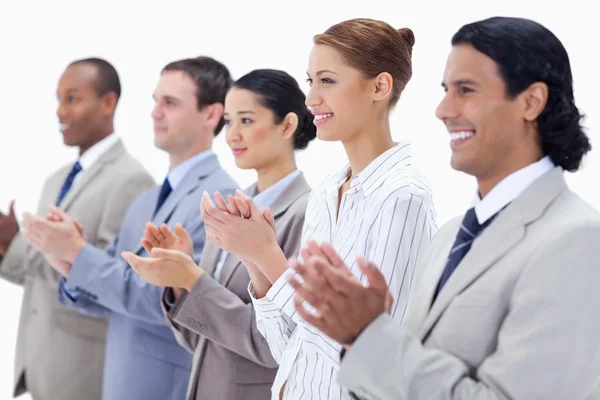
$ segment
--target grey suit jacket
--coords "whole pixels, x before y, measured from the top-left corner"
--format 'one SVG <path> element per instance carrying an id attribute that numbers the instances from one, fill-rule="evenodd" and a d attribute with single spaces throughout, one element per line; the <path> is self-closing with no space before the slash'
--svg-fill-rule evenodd
<path id="1" fill-rule="evenodd" d="M 385 315 L 380 316 L 362 334 L 347 353 L 341 365 L 339 382 L 362 399 L 399 399 L 422 400 L 443 399 L 588 400 L 600 398 L 597 381 L 600 374 L 600 321 L 595 312 L 600 306 L 600 214 L 567 188 L 561 168 L 557 167 L 533 183 L 498 215 L 494 221 L 476 240 L 431 307 L 431 300 L 462 219 L 458 218 L 445 225 L 434 239 L 424 259 L 411 308 L 403 326 L 396 325 Z"/>
<path id="2" fill-rule="evenodd" d="M 121 257 L 121 252 L 128 251 L 145 256 L 149 255 L 139 241 L 149 220 L 158 226 L 164 222 L 171 230 L 178 221 L 189 233 L 194 243 L 194 254 L 200 255 L 205 241 L 205 230 L 199 207 L 203 192 L 219 191 L 225 194 L 233 194 L 237 185 L 221 166 L 216 155 L 212 154 L 193 165 L 178 186 L 168 197 L 153 218 L 153 213 L 159 196 L 160 186 L 156 186 L 143 193 L 134 200 L 126 213 L 120 232 L 105 249 L 101 250 L 88 245 L 84 246 L 76 258 L 66 282 L 66 289 L 77 291 L 82 294 L 74 300 L 65 295 L 61 298 L 65 304 L 85 314 L 109 316 L 109 325 L 106 347 L 104 371 L 103 400 L 149 400 L 179 400 L 184 399 L 189 379 L 189 371 L 192 358 L 189 352 L 179 346 L 167 322 L 160 305 L 162 288 L 148 284 L 139 277 Z"/>
<path id="3" fill-rule="evenodd" d="M 24 285 L 16 352 L 15 365 L 14 396 L 29 391 L 34 399 L 71 400 L 97 400 L 101 398 L 102 377 L 107 321 L 82 315 L 63 306 L 57 299 L 58 275 L 46 261 L 43 255 L 30 246 L 21 235 L 16 236 L 0 264 L 0 276 L 14 283 Z M 84 227 L 86 241 L 101 249 L 118 233 L 124 215 L 129 205 L 141 192 L 155 184 L 145 168 L 127 153 L 120 139 L 75 183 L 60 205 L 69 215 L 79 220 Z M 71 168 L 70 163 L 48 177 L 42 192 L 37 215 L 47 215 L 50 204 L 55 204 L 64 181 Z"/>
<path id="4" fill-rule="evenodd" d="M 172 289 L 165 289 L 162 301 L 164 311 L 179 343 L 194 354 L 187 399 L 192 400 L 262 400 L 270 398 L 270 392 L 278 365 L 273 359 L 266 341 L 257 328 L 254 310 L 248 291 L 250 279 L 245 266 L 233 255 L 229 255 L 224 265 L 218 282 L 212 278 L 222 250 L 207 242 L 200 264 L 205 271 L 192 291 L 183 295 L 171 310 L 168 305 L 173 301 Z M 310 188 L 303 175 L 300 175 L 285 189 L 271 207 L 275 219 L 278 243 L 287 257 L 296 256 L 299 251 L 302 229 Z"/>

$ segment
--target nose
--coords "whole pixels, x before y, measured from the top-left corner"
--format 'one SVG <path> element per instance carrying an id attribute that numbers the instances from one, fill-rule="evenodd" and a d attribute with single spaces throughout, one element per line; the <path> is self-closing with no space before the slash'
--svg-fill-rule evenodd
<path id="1" fill-rule="evenodd" d="M 159 104 L 157 103 L 156 103 L 151 113 L 151 117 L 156 120 L 160 120 L 163 118 L 163 114 L 162 109 L 161 109 Z"/>
<path id="2" fill-rule="evenodd" d="M 314 86 L 315 85 L 311 86 L 307 94 L 305 102 L 305 105 L 310 108 L 313 108 L 321 104 L 322 104 L 322 98 L 320 93 L 318 89 Z"/>
<path id="3" fill-rule="evenodd" d="M 64 121 L 66 117 L 66 109 L 63 103 L 59 101 L 59 103 L 56 110 L 56 114 L 59 120 L 60 121 Z"/>
<path id="4" fill-rule="evenodd" d="M 452 95 L 448 91 L 445 95 L 435 110 L 435 114 L 438 119 L 445 121 L 451 119 L 456 119 L 459 113 L 458 106 L 457 102 Z"/>
<path id="5" fill-rule="evenodd" d="M 240 130 L 238 124 L 234 123 L 236 122 L 231 121 L 230 123 L 225 126 L 226 134 L 226 142 L 234 144 L 240 142 L 241 138 Z"/>

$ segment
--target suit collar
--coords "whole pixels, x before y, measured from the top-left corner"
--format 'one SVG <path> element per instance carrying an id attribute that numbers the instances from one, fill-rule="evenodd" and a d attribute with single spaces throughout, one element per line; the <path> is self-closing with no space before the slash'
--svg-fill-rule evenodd
<path id="1" fill-rule="evenodd" d="M 84 170 L 84 174 L 81 176 L 81 180 L 76 183 L 66 195 L 61 204 L 61 208 L 66 211 L 68 210 L 81 191 L 102 171 L 105 166 L 112 163 L 125 154 L 125 148 L 121 140 L 122 139 L 117 139 L 108 150 L 107 150 L 90 166 L 88 170 Z"/>
<path id="2" fill-rule="evenodd" d="M 493 266 L 495 262 L 523 240 L 526 234 L 526 226 L 540 218 L 556 198 L 568 188 L 564 179 L 562 168 L 556 167 L 549 172 L 537 179 L 497 216 L 493 223 L 475 240 L 470 250 L 461 262 L 439 294 L 432 306 L 421 330 L 422 340 L 426 337 L 437 322 L 454 297 L 464 290 L 489 269 Z M 424 286 L 423 301 L 430 301 L 433 291 L 447 260 L 447 257 L 456 235 L 449 237 L 438 263 L 434 264 L 433 268 L 439 268 L 436 275 L 437 279 L 431 279 L 428 285 Z M 455 234 L 461 224 L 456 224 Z"/>

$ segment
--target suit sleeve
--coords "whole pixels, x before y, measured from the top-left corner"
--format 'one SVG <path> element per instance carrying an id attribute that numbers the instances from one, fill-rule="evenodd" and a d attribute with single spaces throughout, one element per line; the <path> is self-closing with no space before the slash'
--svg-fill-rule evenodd
<path id="1" fill-rule="evenodd" d="M 187 292 L 182 293 L 181 297 L 176 302 L 173 290 L 172 288 L 165 288 L 165 289 L 161 298 L 161 303 L 163 311 L 167 318 L 167 323 L 171 329 L 178 343 L 189 352 L 193 354 L 199 339 L 199 335 L 191 330 L 186 328 L 175 321 L 174 312 L 176 306 L 185 300 L 187 296 Z"/>
<path id="2" fill-rule="evenodd" d="M 583 399 L 594 398 L 591 394 L 600 374 L 600 351 L 595 351 L 600 333 L 600 320 L 589 316 L 588 311 L 600 305 L 600 293 L 597 289 L 600 273 L 597 262 L 600 256 L 600 226 L 595 225 L 560 233 L 534 253 L 515 285 L 510 310 L 498 332 L 497 349 L 476 368 L 469 366 L 461 359 L 440 349 L 425 347 L 416 336 L 395 322 L 387 315 L 380 316 L 368 327 L 347 352 L 341 365 L 338 381 L 361 399 L 404 400 L 427 400 L 431 399 L 466 400 L 484 399 L 493 400 L 518 399 Z"/>
<path id="3" fill-rule="evenodd" d="M 67 279 L 67 290 L 80 292 L 83 298 L 89 299 L 93 303 L 106 309 L 144 322 L 162 325 L 166 324 L 160 300 L 163 288 L 149 284 L 136 274 L 120 255 L 116 253 L 117 238 L 105 251 L 86 244 L 78 254 Z M 205 241 L 204 225 L 199 210 L 192 210 L 183 225 L 190 235 L 194 243 L 194 254 L 200 254 Z"/>
<path id="4" fill-rule="evenodd" d="M 27 272 L 26 258 L 26 254 L 30 246 L 20 233 L 17 233 L 11 242 L 4 256 L 0 256 L 0 276 L 8 281 L 18 285 L 23 285 L 24 283 Z"/>

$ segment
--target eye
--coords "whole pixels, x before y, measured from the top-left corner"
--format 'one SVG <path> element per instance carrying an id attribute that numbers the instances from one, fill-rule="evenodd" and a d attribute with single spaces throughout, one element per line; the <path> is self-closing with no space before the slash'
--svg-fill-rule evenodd
<path id="1" fill-rule="evenodd" d="M 461 86 L 460 88 L 459 86 L 459 91 L 461 94 L 465 94 L 470 93 L 475 91 L 471 88 L 463 86 Z"/>
<path id="2" fill-rule="evenodd" d="M 76 103 L 78 100 L 78 98 L 74 96 L 68 96 L 67 98 L 67 102 L 72 103 Z"/>
<path id="3" fill-rule="evenodd" d="M 241 123 L 245 125 L 248 124 L 252 123 L 253 121 L 251 119 L 247 118 L 242 118 L 241 121 Z"/>
<path id="4" fill-rule="evenodd" d="M 327 84 L 332 84 L 335 82 L 332 79 L 328 78 L 322 78 L 321 81 L 322 83 Z"/>
<path id="5" fill-rule="evenodd" d="M 311 78 L 307 78 L 306 81 L 309 85 L 310 86 L 312 86 L 313 80 Z"/>

